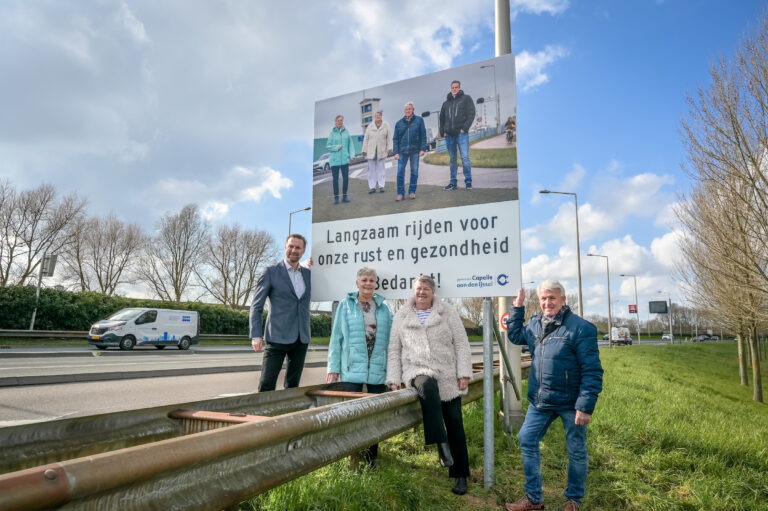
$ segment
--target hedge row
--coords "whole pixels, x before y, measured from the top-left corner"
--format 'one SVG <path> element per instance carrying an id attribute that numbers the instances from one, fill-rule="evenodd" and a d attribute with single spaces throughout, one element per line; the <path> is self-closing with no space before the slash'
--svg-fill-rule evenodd
<path id="1" fill-rule="evenodd" d="M 53 289 L 41 289 L 35 324 L 35 330 L 70 330 L 81 331 L 88 330 L 92 324 L 99 320 L 104 319 L 122 308 L 135 307 L 146 307 L 197 311 L 200 315 L 201 333 L 210 334 L 248 335 L 249 323 L 249 312 L 233 310 L 224 306 L 197 302 L 173 302 L 145 299 L 137 299 L 106 295 L 94 292 L 76 293 Z M 0 287 L 0 329 L 28 329 L 35 301 L 35 288 L 31 286 L 23 287 Z M 330 336 L 331 320 L 330 316 L 312 316 L 311 323 L 312 335 L 323 337 Z"/>

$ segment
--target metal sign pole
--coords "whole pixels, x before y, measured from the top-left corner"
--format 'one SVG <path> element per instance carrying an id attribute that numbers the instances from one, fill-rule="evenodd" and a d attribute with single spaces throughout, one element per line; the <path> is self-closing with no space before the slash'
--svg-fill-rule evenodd
<path id="1" fill-rule="evenodd" d="M 486 296 L 483 300 L 483 365 L 484 427 L 484 487 L 487 489 L 494 485 L 494 405 L 493 342 L 493 326 L 492 299 Z"/>

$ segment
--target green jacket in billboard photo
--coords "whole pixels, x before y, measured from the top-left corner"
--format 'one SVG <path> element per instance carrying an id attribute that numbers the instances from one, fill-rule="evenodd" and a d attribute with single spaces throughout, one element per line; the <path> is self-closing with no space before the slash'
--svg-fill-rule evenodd
<path id="1" fill-rule="evenodd" d="M 326 147 L 330 154 L 329 164 L 332 166 L 337 166 L 349 164 L 351 158 L 356 155 L 356 151 L 354 141 L 348 130 L 344 127 L 340 130 L 335 126 L 329 135 Z"/>

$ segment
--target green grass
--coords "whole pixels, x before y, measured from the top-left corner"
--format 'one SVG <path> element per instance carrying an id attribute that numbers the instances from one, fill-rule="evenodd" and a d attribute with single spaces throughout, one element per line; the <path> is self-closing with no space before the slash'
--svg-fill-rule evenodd
<path id="1" fill-rule="evenodd" d="M 665 346 L 638 346 L 600 351 L 605 371 L 604 387 L 589 432 L 590 474 L 582 510 L 768 510 L 768 405 L 752 402 L 752 390 L 738 385 L 735 342 Z M 496 427 L 496 485 L 490 490 L 482 489 L 483 465 L 482 400 L 463 407 L 472 470 L 469 493 L 463 497 L 452 496 L 446 470 L 439 468 L 434 448 L 424 451 L 422 430 L 401 434 L 380 444 L 381 470 L 350 472 L 344 459 L 241 504 L 240 510 L 496 510 L 522 495 L 524 479 L 517 438 L 504 436 Z M 562 425 L 556 421 L 541 444 L 545 500 L 549 510 L 562 509 L 567 467 Z M 763 386 L 768 383 L 768 372 L 764 368 Z"/>
<path id="2" fill-rule="evenodd" d="M 517 152 L 515 148 L 483 149 L 474 149 L 470 146 L 470 152 L 469 156 L 472 167 L 483 168 L 517 168 Z M 446 151 L 445 153 L 433 153 L 427 154 L 424 158 L 424 162 L 436 165 L 449 165 L 449 155 Z M 457 158 L 459 166 L 461 166 L 461 158 L 459 154 Z"/>

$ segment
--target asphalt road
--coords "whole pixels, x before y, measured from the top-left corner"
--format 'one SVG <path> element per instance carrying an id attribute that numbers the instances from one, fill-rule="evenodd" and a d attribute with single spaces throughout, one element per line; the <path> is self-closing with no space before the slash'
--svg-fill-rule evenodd
<path id="1" fill-rule="evenodd" d="M 260 375 L 256 371 L 196 375 L 146 378 L 47 385 L 0 387 L 0 428 L 29 423 L 151 407 L 176 403 L 182 403 L 239 394 L 256 392 Z M 325 367 L 307 367 L 302 374 L 301 386 L 324 383 L 326 374 Z M 282 388 L 282 374 L 278 382 L 278 388 Z"/>
<path id="2" fill-rule="evenodd" d="M 125 352 L 117 350 L 100 351 L 89 348 L 35 348 L 21 347 L 0 352 L 0 427 L 65 418 L 194 401 L 237 394 L 257 392 L 262 355 L 244 347 L 201 347 L 195 351 L 181 352 L 177 350 L 136 350 Z M 302 386 L 325 383 L 327 348 L 311 346 L 308 353 L 301 382 Z M 473 343 L 473 362 L 482 361 L 482 346 Z M 278 381 L 278 388 L 282 388 L 282 372 Z"/>

